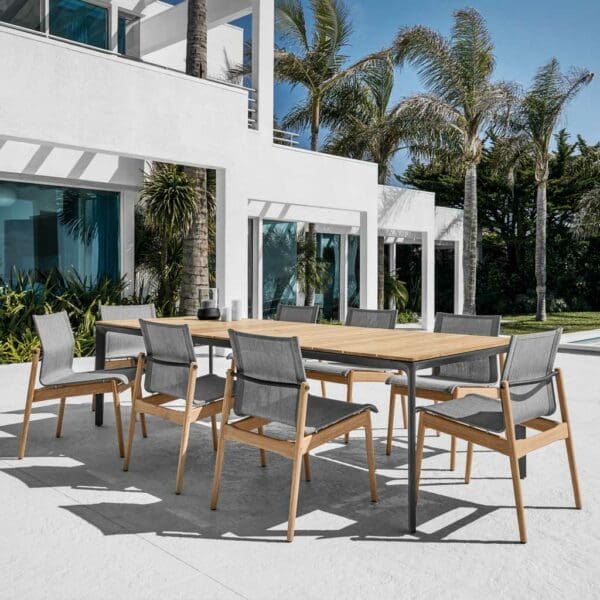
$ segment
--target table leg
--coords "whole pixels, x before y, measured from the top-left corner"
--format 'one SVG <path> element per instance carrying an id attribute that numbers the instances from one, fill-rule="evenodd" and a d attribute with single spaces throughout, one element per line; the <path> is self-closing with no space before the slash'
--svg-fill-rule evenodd
<path id="1" fill-rule="evenodd" d="M 101 370 L 105 368 L 106 331 L 102 328 L 96 328 L 95 353 L 95 370 Z M 95 426 L 103 426 L 104 394 L 95 394 Z"/>
<path id="2" fill-rule="evenodd" d="M 519 459 L 519 464 L 520 478 L 525 479 L 527 475 L 527 460 L 526 455 Z M 516 439 L 526 439 L 526 427 L 522 425 L 515 425 L 515 435 Z"/>
<path id="3" fill-rule="evenodd" d="M 209 373 L 213 375 L 213 346 L 209 344 L 208 348 L 209 362 Z"/>
<path id="4" fill-rule="evenodd" d="M 416 371 L 415 366 L 411 364 L 406 372 L 408 381 L 408 430 L 407 434 L 408 438 L 408 500 L 409 516 L 408 520 L 409 530 L 411 534 L 416 532 L 416 518 L 417 496 L 416 471 L 416 416 L 415 412 L 416 404 L 416 399 L 415 395 L 416 389 Z"/>

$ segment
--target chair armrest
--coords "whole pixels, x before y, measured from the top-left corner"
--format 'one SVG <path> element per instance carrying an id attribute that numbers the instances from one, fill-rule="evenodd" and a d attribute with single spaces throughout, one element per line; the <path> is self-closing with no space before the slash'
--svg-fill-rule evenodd
<path id="1" fill-rule="evenodd" d="M 500 387 L 480 387 L 464 386 L 466 387 L 456 386 L 453 392 L 454 398 L 461 398 L 467 395 L 472 394 L 477 394 L 485 396 L 496 399 L 500 399 Z"/>

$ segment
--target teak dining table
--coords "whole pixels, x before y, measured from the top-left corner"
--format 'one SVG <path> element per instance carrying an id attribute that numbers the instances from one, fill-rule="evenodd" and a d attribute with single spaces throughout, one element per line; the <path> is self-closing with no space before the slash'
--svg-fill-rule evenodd
<path id="1" fill-rule="evenodd" d="M 230 348 L 228 330 L 284 337 L 298 336 L 303 357 L 339 362 L 365 367 L 372 367 L 405 372 L 408 381 L 408 529 L 411 534 L 416 531 L 416 511 L 417 497 L 416 474 L 416 447 L 415 380 L 418 371 L 472 358 L 483 358 L 504 353 L 508 350 L 509 338 L 455 334 L 435 333 L 421 330 L 399 329 L 390 330 L 319 324 L 311 324 L 268 320 L 246 319 L 238 321 L 201 321 L 193 317 L 152 319 L 161 322 L 188 325 L 195 345 L 209 346 L 209 368 L 212 373 L 212 347 Z M 122 320 L 118 321 L 101 321 L 96 323 L 96 369 L 103 369 L 105 365 L 106 334 L 110 332 L 134 335 L 142 335 L 138 320 Z M 100 427 L 103 422 L 103 396 L 99 394 L 96 399 L 95 424 Z"/>

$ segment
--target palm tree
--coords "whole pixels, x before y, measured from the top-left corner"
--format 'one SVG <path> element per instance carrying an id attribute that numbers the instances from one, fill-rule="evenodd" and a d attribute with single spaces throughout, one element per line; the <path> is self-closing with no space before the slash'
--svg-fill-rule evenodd
<path id="1" fill-rule="evenodd" d="M 392 160 L 401 147 L 405 131 L 403 118 L 400 112 L 401 103 L 391 105 L 391 99 L 394 83 L 394 68 L 389 56 L 376 60 L 361 73 L 353 90 L 342 90 L 333 99 L 339 106 L 331 108 L 332 120 L 338 121 L 329 138 L 325 150 L 331 153 L 374 162 L 378 165 L 378 183 L 385 186 L 392 173 Z M 383 309 L 385 302 L 384 237 L 378 237 L 378 306 Z M 336 113 L 340 113 L 338 117 L 333 118 Z"/>
<path id="2" fill-rule="evenodd" d="M 546 321 L 546 250 L 547 204 L 547 185 L 549 173 L 550 143 L 558 121 L 567 103 L 586 85 L 593 79 L 593 73 L 584 69 L 578 69 L 566 74 L 561 73 L 558 60 L 554 58 L 540 68 L 535 75 L 532 86 L 522 102 L 524 128 L 531 140 L 535 161 L 535 179 L 537 187 L 536 204 L 536 237 L 535 260 L 536 291 L 537 295 L 536 321 Z"/>
<path id="3" fill-rule="evenodd" d="M 474 314 L 476 310 L 477 244 L 477 168 L 481 159 L 485 133 L 495 124 L 501 122 L 498 116 L 510 107 L 514 93 L 512 85 L 504 83 L 493 83 L 491 79 L 495 66 L 494 47 L 485 21 L 475 9 L 462 9 L 454 12 L 454 25 L 448 40 L 437 32 L 422 26 L 401 29 L 394 43 L 395 60 L 400 64 L 408 61 L 416 67 L 429 92 L 408 98 L 400 110 L 407 133 L 407 147 L 414 157 L 427 160 L 433 160 L 459 168 L 464 175 L 464 313 Z"/>
<path id="4" fill-rule="evenodd" d="M 197 191 L 197 209 L 194 214 L 193 222 L 183 242 L 183 257 L 182 278 L 180 296 L 180 313 L 184 315 L 192 315 L 196 313 L 199 306 L 198 288 L 209 285 L 209 242 L 208 219 L 207 182 L 207 173 L 205 169 L 185 167 L 186 174 L 192 180 Z M 206 0 L 188 0 L 187 44 L 186 49 L 186 74 L 200 78 L 207 78 L 207 5 Z"/>
<path id="5" fill-rule="evenodd" d="M 285 129 L 301 129 L 310 126 L 310 150 L 318 151 L 320 126 L 328 124 L 327 103 L 334 91 L 346 79 L 354 75 L 370 62 L 370 56 L 348 67 L 344 67 L 347 57 L 341 53 L 348 44 L 352 29 L 348 8 L 342 0 L 310 0 L 313 26 L 311 31 L 308 26 L 302 0 L 276 0 L 276 26 L 282 40 L 288 44 L 289 48 L 275 48 L 275 75 L 278 81 L 305 88 L 308 96 L 284 118 L 282 125 Z M 306 238 L 306 254 L 308 259 L 305 264 L 307 271 L 305 280 L 308 284 L 316 278 L 309 272 L 315 264 L 316 246 L 315 223 L 309 223 Z M 314 305 L 314 287 L 307 285 L 305 297 L 305 305 Z"/>

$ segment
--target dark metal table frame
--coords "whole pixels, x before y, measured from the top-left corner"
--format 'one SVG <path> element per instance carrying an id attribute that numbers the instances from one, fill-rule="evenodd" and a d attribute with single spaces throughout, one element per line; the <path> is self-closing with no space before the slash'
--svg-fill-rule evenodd
<path id="1" fill-rule="evenodd" d="M 369 367 L 389 369 L 405 372 L 407 377 L 408 399 L 408 426 L 407 430 L 408 446 L 408 490 L 409 502 L 408 529 L 411 534 L 416 532 L 417 487 L 416 480 L 416 379 L 418 371 L 450 364 L 472 358 L 486 358 L 507 352 L 509 344 L 488 349 L 465 352 L 437 358 L 406 362 L 319 351 L 301 350 L 304 357 Z M 141 336 L 141 329 L 97 324 L 96 329 L 96 350 L 95 363 L 96 369 L 104 369 L 105 363 L 106 332 L 113 332 Z M 192 335 L 193 343 L 198 346 L 209 346 L 209 372 L 213 373 L 213 347 L 230 348 L 229 340 L 221 340 L 196 335 Z M 96 399 L 95 424 L 100 427 L 103 423 L 103 394 L 98 394 Z M 517 425 L 515 429 L 517 439 L 525 439 L 526 427 Z M 521 479 L 526 476 L 526 456 L 519 459 Z"/>

